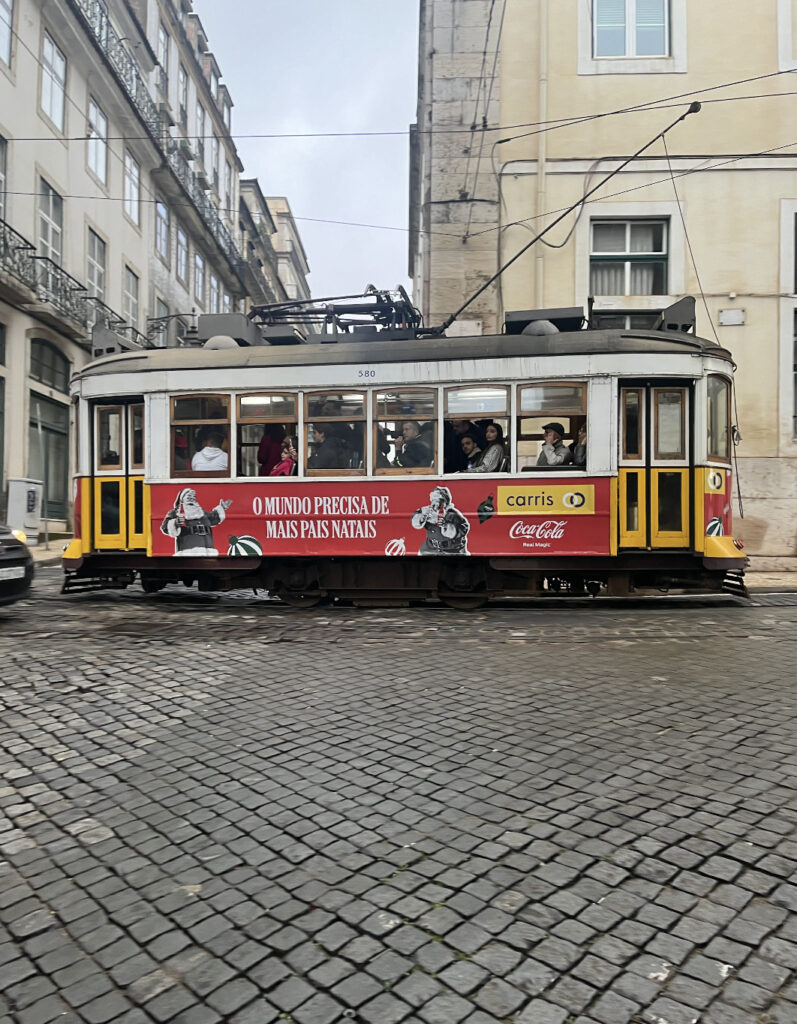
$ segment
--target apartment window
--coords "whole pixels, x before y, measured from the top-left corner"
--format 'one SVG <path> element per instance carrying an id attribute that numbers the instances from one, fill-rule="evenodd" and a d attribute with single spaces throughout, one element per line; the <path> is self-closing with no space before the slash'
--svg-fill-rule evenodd
<path id="1" fill-rule="evenodd" d="M 228 217 L 232 218 L 233 214 L 232 191 L 232 166 L 229 160 L 225 160 L 224 179 L 224 195 L 225 211 Z"/>
<path id="2" fill-rule="evenodd" d="M 12 32 L 11 28 L 13 21 L 13 0 L 0 0 L 0 60 L 10 67 L 11 60 L 11 52 Z"/>
<path id="3" fill-rule="evenodd" d="M 6 220 L 6 202 L 7 180 L 7 152 L 8 148 L 6 139 L 0 136 L 0 220 Z"/>
<path id="4" fill-rule="evenodd" d="M 34 339 L 31 342 L 30 367 L 30 377 L 40 383 L 63 393 L 68 393 L 69 367 L 69 362 L 59 349 L 46 340 Z"/>
<path id="5" fill-rule="evenodd" d="M 108 124 L 107 117 L 99 106 L 94 100 L 90 98 L 88 110 L 88 167 L 103 185 L 107 180 L 107 146 Z"/>
<path id="6" fill-rule="evenodd" d="M 125 318 L 133 327 L 138 328 L 139 316 L 139 278 L 129 266 L 125 266 L 124 273 L 123 304 L 123 314 Z"/>
<path id="7" fill-rule="evenodd" d="M 129 150 L 126 150 L 124 160 L 124 208 L 127 215 L 137 226 L 140 221 L 140 166 Z"/>
<path id="8" fill-rule="evenodd" d="M 590 293 L 595 296 L 614 295 L 666 295 L 668 286 L 668 220 L 592 220 L 591 225 L 590 277 Z"/>
<path id="9" fill-rule="evenodd" d="M 205 152 L 205 111 L 201 104 L 197 101 L 196 110 L 196 120 L 197 150 L 199 159 L 204 166 Z"/>
<path id="10" fill-rule="evenodd" d="M 593 13 L 593 53 L 596 58 L 609 57 L 660 57 L 669 55 L 669 24 L 667 0 L 594 0 Z"/>
<path id="11" fill-rule="evenodd" d="M 188 86 L 188 77 L 184 66 L 180 63 L 178 71 L 178 90 L 179 116 L 180 124 L 185 132 L 187 128 Z"/>
<path id="12" fill-rule="evenodd" d="M 155 344 L 161 347 L 165 347 L 168 345 L 169 313 L 169 306 L 162 300 L 156 297 L 155 302 L 155 318 L 156 322 L 153 326 L 156 328 L 153 339 Z"/>
<path id="13" fill-rule="evenodd" d="M 211 170 L 213 182 L 213 186 L 217 194 L 219 190 L 219 169 L 220 147 L 219 139 L 214 135 L 211 142 Z"/>
<path id="14" fill-rule="evenodd" d="M 222 312 L 227 313 L 231 312 L 232 308 L 231 297 L 228 292 L 224 291 L 222 299 Z"/>
<path id="15" fill-rule="evenodd" d="M 205 263 L 204 258 L 200 253 L 196 252 L 194 258 L 194 296 L 198 303 L 204 304 L 205 279 Z"/>
<path id="16" fill-rule="evenodd" d="M 209 276 L 209 313 L 219 313 L 220 309 L 220 290 L 219 279 L 212 271 Z"/>
<path id="17" fill-rule="evenodd" d="M 42 110 L 59 130 L 63 132 L 64 124 L 65 87 L 66 81 L 66 59 L 49 34 L 45 31 L 43 37 L 42 57 L 41 102 Z"/>
<path id="18" fill-rule="evenodd" d="M 170 44 L 170 37 L 162 22 L 159 26 L 158 43 L 158 50 L 157 54 L 159 65 L 158 83 L 161 91 L 164 95 L 168 95 L 169 56 Z"/>
<path id="19" fill-rule="evenodd" d="M 63 199 L 42 177 L 39 187 L 39 254 L 50 259 L 59 266 L 62 258 L 63 214 Z"/>
<path id="20" fill-rule="evenodd" d="M 88 235 L 87 266 L 87 288 L 89 295 L 104 302 L 106 294 L 106 243 L 97 233 L 89 228 Z"/>
<path id="21" fill-rule="evenodd" d="M 188 237 L 186 232 L 183 227 L 178 224 L 176 232 L 176 273 L 178 278 L 185 284 L 187 284 L 188 278 Z"/>
<path id="22" fill-rule="evenodd" d="M 219 75 L 213 70 L 210 71 L 210 89 L 212 97 L 217 101 L 219 86 Z"/>
<path id="23" fill-rule="evenodd" d="M 229 103 L 224 102 L 223 107 L 223 120 L 228 132 L 231 130 L 231 108 Z"/>
<path id="24" fill-rule="evenodd" d="M 165 203 L 161 200 L 157 200 L 155 206 L 155 245 L 156 251 L 161 258 L 168 264 L 169 260 L 169 231 L 170 227 L 169 218 L 169 210 Z"/>

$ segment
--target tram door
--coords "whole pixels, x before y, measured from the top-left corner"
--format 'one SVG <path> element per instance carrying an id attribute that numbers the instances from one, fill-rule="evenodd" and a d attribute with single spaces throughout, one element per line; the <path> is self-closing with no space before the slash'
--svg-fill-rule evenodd
<path id="1" fill-rule="evenodd" d="M 148 520 L 148 489 L 144 487 L 145 465 L 145 413 L 143 399 L 94 406 L 93 425 L 93 500 L 94 548 L 99 549 L 147 549 L 146 527 Z"/>
<path id="2" fill-rule="evenodd" d="M 619 548 L 681 549 L 690 547 L 690 487 L 692 388 L 680 381 L 676 383 L 658 381 L 653 384 L 649 382 L 622 382 L 620 387 L 619 474 Z"/>

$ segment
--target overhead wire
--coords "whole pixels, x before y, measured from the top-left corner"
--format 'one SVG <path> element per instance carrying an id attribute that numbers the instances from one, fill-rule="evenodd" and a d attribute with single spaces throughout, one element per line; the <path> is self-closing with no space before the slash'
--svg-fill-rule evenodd
<path id="1" fill-rule="evenodd" d="M 482 52 L 481 64 L 473 114 L 471 122 L 471 131 L 475 133 L 479 122 L 479 106 L 484 83 L 490 32 L 495 5 L 498 0 L 491 0 L 487 20 L 484 44 Z M 468 196 L 468 181 L 472 151 L 472 147 L 468 146 L 465 171 L 461 194 L 464 199 Z"/>
<path id="2" fill-rule="evenodd" d="M 501 43 L 507 4 L 507 0 L 503 0 L 502 9 L 497 38 L 488 94 L 486 98 L 483 117 L 484 128 L 488 127 L 486 123 L 489 116 L 489 110 L 497 74 L 497 64 Z M 484 145 L 486 136 L 484 131 L 480 137 L 478 154 L 472 191 L 474 199 L 477 190 Z M 468 217 L 463 242 L 468 240 L 475 205 L 471 202 L 468 212 Z"/>

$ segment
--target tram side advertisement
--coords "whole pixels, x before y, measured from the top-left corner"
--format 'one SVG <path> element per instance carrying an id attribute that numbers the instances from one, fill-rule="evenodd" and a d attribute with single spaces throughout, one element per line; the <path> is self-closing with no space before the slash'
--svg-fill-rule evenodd
<path id="1" fill-rule="evenodd" d="M 303 556 L 552 555 L 606 555 L 610 553 L 610 479 L 560 479 L 552 482 L 447 479 L 408 481 L 303 481 L 191 482 L 189 486 L 153 485 L 151 493 L 153 556 Z"/>

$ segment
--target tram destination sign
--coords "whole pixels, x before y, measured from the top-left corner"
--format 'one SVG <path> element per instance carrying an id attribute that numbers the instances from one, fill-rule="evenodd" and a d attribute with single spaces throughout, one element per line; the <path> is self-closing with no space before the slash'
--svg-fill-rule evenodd
<path id="1" fill-rule="evenodd" d="M 303 480 L 192 481 L 181 484 L 155 484 L 151 489 L 153 556 L 302 556 L 321 555 L 403 557 L 437 555 L 605 555 L 610 553 L 610 479 L 559 479 L 554 485 L 517 480 L 478 479 L 474 476 L 404 480 L 379 479 Z"/>

